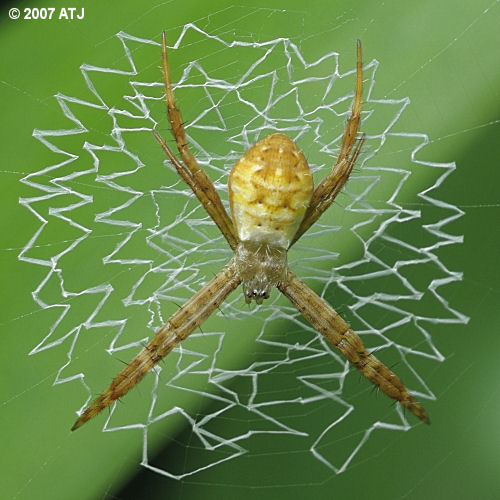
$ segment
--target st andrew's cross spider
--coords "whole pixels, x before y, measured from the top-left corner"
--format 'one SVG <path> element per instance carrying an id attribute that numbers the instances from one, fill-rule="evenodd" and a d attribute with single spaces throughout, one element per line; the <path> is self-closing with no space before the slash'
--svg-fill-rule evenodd
<path id="1" fill-rule="evenodd" d="M 212 182 L 190 152 L 180 112 L 176 106 L 168 65 L 166 35 L 162 35 L 162 63 L 166 105 L 171 128 L 182 162 L 178 160 L 157 131 L 153 134 L 182 179 L 187 183 L 219 229 L 234 252 L 234 256 L 223 269 L 169 318 L 165 325 L 159 329 L 152 340 L 114 379 L 108 388 L 78 418 L 71 430 L 78 428 L 131 389 L 165 356 L 208 318 L 240 283 L 247 303 L 255 300 L 258 305 L 268 298 L 272 288 L 277 287 L 321 335 L 336 348 L 367 378 L 389 396 L 399 402 L 425 423 L 431 423 L 424 409 L 407 390 L 399 378 L 371 353 L 367 352 L 360 338 L 333 308 L 290 271 L 287 262 L 287 253 L 290 247 L 312 226 L 331 204 L 347 181 L 359 155 L 364 139 L 362 135 L 354 148 L 359 127 L 362 99 L 362 69 L 361 42 L 357 42 L 357 63 L 355 93 L 351 114 L 347 121 L 337 161 L 328 175 L 314 188 L 312 176 L 306 159 L 294 142 L 282 133 L 275 133 L 260 140 L 239 159 L 231 170 L 228 186 L 230 206 L 232 217 L 228 215 Z"/>

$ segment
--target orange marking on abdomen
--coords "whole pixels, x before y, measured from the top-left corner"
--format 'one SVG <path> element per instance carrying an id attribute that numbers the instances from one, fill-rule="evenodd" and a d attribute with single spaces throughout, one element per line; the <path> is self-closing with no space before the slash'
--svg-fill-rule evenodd
<path id="1" fill-rule="evenodd" d="M 228 184 L 230 204 L 233 221 L 240 240 L 245 241 L 263 242 L 287 249 L 303 218 L 310 201 L 313 189 L 313 182 L 311 173 L 305 157 L 293 141 L 283 134 L 275 133 L 259 141 L 240 158 L 231 171 Z"/>

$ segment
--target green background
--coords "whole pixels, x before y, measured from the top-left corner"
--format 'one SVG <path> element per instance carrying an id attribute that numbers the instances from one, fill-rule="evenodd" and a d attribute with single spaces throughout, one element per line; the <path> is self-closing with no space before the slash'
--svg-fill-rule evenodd
<path id="1" fill-rule="evenodd" d="M 432 417 L 432 427 L 420 425 L 405 433 L 386 432 L 387 438 L 367 443 L 346 473 L 337 476 L 321 469 L 321 464 L 304 466 L 300 452 L 278 457 L 245 457 L 179 482 L 170 480 L 140 468 L 141 440 L 138 432 L 99 433 L 98 425 L 71 435 L 69 427 L 83 396 L 73 383 L 52 387 L 63 355 L 49 351 L 33 357 L 27 354 L 42 337 L 37 328 L 41 319 L 30 294 L 46 272 L 41 268 L 18 261 L 17 255 L 40 224 L 17 200 L 36 193 L 19 182 L 24 175 L 54 161 L 49 151 L 31 136 L 34 128 L 54 129 L 68 126 L 53 96 L 58 90 L 79 96 L 86 90 L 78 67 L 82 62 L 109 65 L 118 53 L 111 39 L 120 30 L 159 40 L 160 32 L 219 13 L 216 22 L 230 21 L 235 12 L 229 2 L 175 1 L 148 5 L 137 2 L 86 2 L 84 21 L 12 21 L 4 8 L 0 21 L 2 129 L 1 169 L 2 203 L 0 259 L 2 264 L 1 377 L 0 410 L 2 498 L 245 498 L 308 498 L 498 498 L 500 457 L 499 320 L 499 231 L 498 160 L 500 153 L 500 100 L 499 1 L 477 1 L 461 7 L 455 1 L 389 2 L 348 2 L 248 2 L 248 11 L 261 8 L 287 10 L 261 26 L 246 25 L 246 36 L 262 39 L 284 36 L 300 41 L 321 32 L 319 54 L 331 46 L 341 54 L 351 54 L 355 38 L 363 39 L 366 61 L 375 58 L 381 63 L 375 82 L 379 97 L 411 97 L 411 104 L 401 119 L 400 129 L 427 133 L 431 141 L 422 154 L 425 161 L 457 162 L 457 169 L 438 190 L 438 197 L 460 207 L 466 214 L 447 228 L 452 234 L 465 234 L 464 244 L 445 248 L 439 253 L 450 269 L 464 272 L 464 280 L 447 288 L 445 295 L 452 307 L 470 316 L 468 325 L 436 325 L 432 332 L 434 342 L 447 360 L 430 371 L 427 380 L 438 400 L 425 405 Z M 162 451 L 162 460 L 176 462 L 179 447 Z M 289 482 L 273 481 L 273 477 L 286 477 L 282 469 L 288 469 Z M 245 10 L 245 2 L 239 2 L 238 16 Z M 164 444 L 154 442 L 158 453 Z"/>

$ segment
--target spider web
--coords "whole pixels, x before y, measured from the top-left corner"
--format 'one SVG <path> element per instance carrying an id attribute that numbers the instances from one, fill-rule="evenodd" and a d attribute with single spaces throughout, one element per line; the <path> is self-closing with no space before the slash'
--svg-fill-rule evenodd
<path id="1" fill-rule="evenodd" d="M 71 126 L 60 130 L 34 130 L 33 135 L 55 154 L 55 161 L 21 180 L 40 194 L 19 201 L 40 220 L 40 226 L 18 257 L 47 271 L 33 293 L 34 301 L 51 316 L 51 327 L 30 354 L 58 348 L 62 360 L 54 385 L 70 382 L 83 388 L 81 410 L 106 387 L 106 383 L 121 368 L 116 359 L 130 360 L 176 308 L 209 280 L 231 256 L 231 251 L 188 188 L 179 180 L 150 135 L 154 127 L 171 141 L 164 109 L 158 42 L 120 31 L 116 36 L 124 53 L 107 68 L 84 64 L 80 68 L 89 94 L 82 98 L 59 93 L 55 97 Z M 288 302 L 276 293 L 259 308 L 247 307 L 238 290 L 200 330 L 194 333 L 126 397 L 127 405 L 114 406 L 104 425 L 105 431 L 143 430 L 143 466 L 172 478 L 183 478 L 248 453 L 279 453 L 287 439 L 338 474 L 346 469 L 376 429 L 408 430 L 413 420 L 384 397 L 370 397 L 371 385 L 360 380 L 349 364 L 308 325 Z M 387 364 L 398 362 L 395 370 L 418 400 L 436 399 L 425 378 L 434 363 L 444 359 L 431 339 L 433 324 L 466 322 L 467 318 L 449 305 L 440 288 L 461 278 L 461 272 L 450 270 L 437 254 L 441 247 L 462 242 L 462 236 L 449 234 L 445 227 L 463 214 L 458 208 L 432 195 L 456 166 L 420 160 L 427 135 L 397 131 L 397 122 L 409 103 L 409 99 L 378 99 L 374 88 L 378 61 L 364 61 L 363 131 L 367 134 L 363 153 L 355 172 L 337 203 L 300 241 L 289 255 L 290 267 L 350 322 L 368 348 Z M 259 41 L 227 31 L 213 31 L 194 23 L 169 36 L 170 60 L 177 97 L 194 155 L 210 175 L 227 208 L 227 176 L 234 162 L 257 140 L 274 131 L 286 132 L 303 150 L 318 182 L 333 165 L 353 99 L 355 51 L 341 57 L 333 51 L 311 57 L 288 37 Z M 178 426 L 189 426 L 189 445 L 183 461 L 167 467 L 154 461 L 153 445 L 158 435 L 172 434 Z"/>

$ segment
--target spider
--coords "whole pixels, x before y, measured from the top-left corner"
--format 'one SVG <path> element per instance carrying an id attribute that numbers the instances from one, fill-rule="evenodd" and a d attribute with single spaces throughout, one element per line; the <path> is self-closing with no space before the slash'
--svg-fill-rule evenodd
<path id="1" fill-rule="evenodd" d="M 363 134 L 355 145 L 360 121 L 362 98 L 362 69 L 361 42 L 357 41 L 357 62 L 355 91 L 351 114 L 347 121 L 337 161 L 328 175 L 314 188 L 311 172 L 304 156 L 294 142 L 282 133 L 274 133 L 259 141 L 238 160 L 230 172 L 228 186 L 230 207 L 232 218 L 228 215 L 212 182 L 190 153 L 181 115 L 177 107 L 172 87 L 167 54 L 166 34 L 162 32 L 162 68 L 168 117 L 182 162 L 178 160 L 165 142 L 155 130 L 153 134 L 180 176 L 189 186 L 217 226 L 234 252 L 234 256 L 222 270 L 171 316 L 157 332 L 152 340 L 114 379 L 108 388 L 78 418 L 71 430 L 77 429 L 131 389 L 165 356 L 208 318 L 241 283 L 247 304 L 254 300 L 259 305 L 268 298 L 272 288 L 277 287 L 291 302 L 310 324 L 336 348 L 367 378 L 389 396 L 399 402 L 425 423 L 431 423 L 424 409 L 407 390 L 399 378 L 371 353 L 367 352 L 360 338 L 333 308 L 290 271 L 287 262 L 287 253 L 290 247 L 312 226 L 331 204 L 348 179 L 359 155 L 365 138 Z"/>

